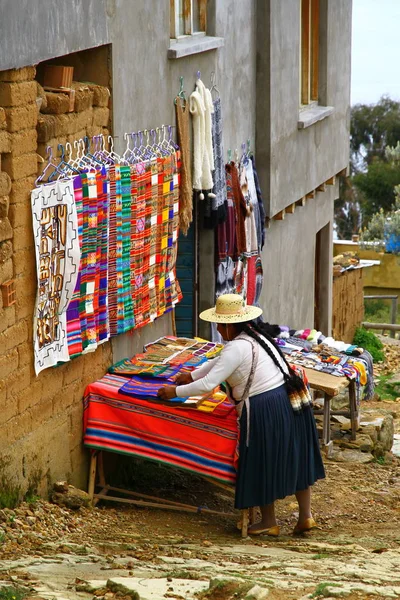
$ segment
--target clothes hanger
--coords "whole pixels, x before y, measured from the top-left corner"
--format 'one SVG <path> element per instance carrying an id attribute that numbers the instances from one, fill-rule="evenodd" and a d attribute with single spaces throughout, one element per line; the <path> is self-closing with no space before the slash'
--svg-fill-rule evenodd
<path id="1" fill-rule="evenodd" d="M 58 165 L 59 178 L 69 175 L 68 170 L 75 174 L 79 174 L 78 170 L 67 162 L 65 160 L 65 155 L 64 146 L 59 143 L 56 150 L 61 151 L 61 159 Z M 49 182 L 54 180 L 55 171 L 52 172 L 48 179 Z"/>
<path id="2" fill-rule="evenodd" d="M 210 79 L 210 86 L 211 84 L 210 91 L 211 95 L 213 92 L 217 94 L 217 98 L 221 97 L 220 96 L 220 93 L 217 87 L 216 82 L 216 78 L 214 70 L 211 74 Z"/>
<path id="3" fill-rule="evenodd" d="M 144 150 L 144 154 L 146 159 L 150 160 L 154 155 L 152 146 L 150 145 L 150 141 L 149 136 L 150 134 L 147 128 L 144 131 L 144 135 L 146 139 L 146 144 Z"/>
<path id="4" fill-rule="evenodd" d="M 46 152 L 47 156 L 46 157 L 48 162 L 42 172 L 35 181 L 35 185 L 36 185 L 42 181 L 49 167 L 51 167 L 56 171 L 58 171 L 58 165 L 52 162 L 53 158 L 53 150 L 51 146 L 50 145 L 46 147 Z"/>
<path id="5" fill-rule="evenodd" d="M 156 132 L 158 135 L 158 140 L 157 147 L 162 157 L 163 156 L 167 156 L 169 152 L 164 148 L 163 143 L 163 139 L 161 139 L 161 133 L 163 133 L 164 124 L 162 127 L 158 127 L 156 128 Z"/>
<path id="6" fill-rule="evenodd" d="M 171 147 L 168 142 L 166 138 L 166 127 L 163 123 L 161 126 L 161 129 L 163 134 L 163 138 L 161 144 L 162 148 L 164 149 L 165 153 L 164 155 L 167 156 L 171 154 Z"/>
<path id="7" fill-rule="evenodd" d="M 251 154 L 250 138 L 249 140 L 248 138 L 247 143 L 247 157 L 250 158 Z"/>
<path id="8" fill-rule="evenodd" d="M 103 163 L 96 158 L 90 151 L 91 144 L 90 139 L 87 135 L 86 137 L 85 135 L 84 140 L 86 152 L 86 156 L 95 168 L 102 167 Z"/>
<path id="9" fill-rule="evenodd" d="M 121 162 L 126 163 L 124 164 L 129 163 L 129 158 L 131 154 L 130 143 L 129 145 L 130 134 L 125 132 L 123 137 L 126 143 L 126 148 L 124 152 L 121 157 Z"/>
<path id="10" fill-rule="evenodd" d="M 108 154 L 110 158 L 114 164 L 121 161 L 121 157 L 116 153 L 114 151 L 114 144 L 113 137 L 110 135 L 109 134 L 107 139 L 109 144 L 110 149 L 108 153 Z"/>
<path id="11" fill-rule="evenodd" d="M 172 133 L 173 127 L 172 125 L 168 125 L 168 132 L 169 136 L 168 139 L 168 143 L 174 152 L 175 151 L 179 149 L 179 147 L 172 138 Z"/>
<path id="12" fill-rule="evenodd" d="M 176 100 L 178 99 L 176 98 L 180 98 L 182 102 L 182 107 L 185 108 L 187 100 L 186 96 L 186 92 L 184 90 L 184 80 L 183 76 L 180 76 L 180 87 L 179 92 L 177 96 L 174 101 L 175 103 L 176 104 L 177 104 Z"/>

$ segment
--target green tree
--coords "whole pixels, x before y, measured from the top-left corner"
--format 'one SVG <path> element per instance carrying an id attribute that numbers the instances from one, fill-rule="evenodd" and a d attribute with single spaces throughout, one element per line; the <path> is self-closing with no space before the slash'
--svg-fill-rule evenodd
<path id="1" fill-rule="evenodd" d="M 351 172 L 355 173 L 368 167 L 376 158 L 385 160 L 385 148 L 388 146 L 395 146 L 400 139 L 400 102 L 393 100 L 387 96 L 382 96 L 380 100 L 375 104 L 357 104 L 351 108 L 350 138 L 351 160 Z"/>
<path id="2" fill-rule="evenodd" d="M 400 183 L 400 163 L 395 154 L 387 154 L 387 149 L 390 145 L 395 148 L 400 139 L 400 103 L 384 95 L 375 105 L 358 104 L 352 107 L 350 129 L 350 175 L 341 186 L 339 199 L 335 203 L 335 221 L 337 234 L 340 239 L 349 239 L 353 233 L 359 233 L 360 226 L 365 227 L 373 215 L 381 209 L 387 212 L 393 204 L 395 196 L 394 187 Z"/>
<path id="3" fill-rule="evenodd" d="M 400 184 L 400 162 L 389 162 L 375 157 L 373 161 L 369 164 L 367 171 L 358 173 L 353 177 L 353 182 L 356 187 L 361 193 L 360 200 L 360 204 L 363 216 L 363 226 L 367 223 L 373 215 L 382 208 L 385 211 L 390 210 L 395 200 L 395 186 Z"/>

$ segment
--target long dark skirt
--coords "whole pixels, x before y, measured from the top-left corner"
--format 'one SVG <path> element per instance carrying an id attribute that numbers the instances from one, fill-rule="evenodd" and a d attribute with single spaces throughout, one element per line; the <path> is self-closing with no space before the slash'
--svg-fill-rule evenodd
<path id="1" fill-rule="evenodd" d="M 250 424 L 249 447 L 246 446 L 247 426 L 247 411 L 244 405 L 240 423 L 239 464 L 236 488 L 235 507 L 239 509 L 266 505 L 307 488 L 318 480 L 325 477 L 325 473 L 319 447 L 318 436 L 312 411 L 309 407 L 295 415 L 287 395 L 285 385 L 250 398 Z"/>

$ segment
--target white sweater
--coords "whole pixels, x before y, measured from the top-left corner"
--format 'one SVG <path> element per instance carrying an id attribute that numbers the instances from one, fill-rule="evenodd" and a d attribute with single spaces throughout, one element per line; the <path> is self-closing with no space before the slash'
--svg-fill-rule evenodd
<path id="1" fill-rule="evenodd" d="M 205 86 L 202 81 L 198 79 L 196 83 L 196 90 L 191 94 L 189 102 L 189 107 L 193 122 L 193 189 L 198 190 L 209 190 L 213 188 L 212 172 L 214 169 L 214 161 L 212 139 L 212 115 L 214 108 L 210 91 Z"/>
<path id="2" fill-rule="evenodd" d="M 211 391 L 223 381 L 227 381 L 231 387 L 234 400 L 240 400 L 242 396 L 250 373 L 252 361 L 252 348 L 250 343 L 243 338 L 252 339 L 244 333 L 240 337 L 228 343 L 217 358 L 211 360 L 192 372 L 193 383 L 176 387 L 176 396 L 184 397 L 203 394 Z M 264 349 L 260 346 L 257 366 L 252 385 L 249 392 L 250 397 L 281 386 L 284 382 L 283 375 Z M 287 371 L 286 366 L 274 347 L 270 346 L 275 355 Z"/>

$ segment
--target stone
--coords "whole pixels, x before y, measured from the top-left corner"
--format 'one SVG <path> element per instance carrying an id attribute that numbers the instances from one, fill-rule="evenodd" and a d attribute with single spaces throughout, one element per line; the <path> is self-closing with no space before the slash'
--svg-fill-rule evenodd
<path id="1" fill-rule="evenodd" d="M 360 427 L 369 426 L 373 426 L 377 429 L 378 435 L 378 440 L 382 445 L 385 450 L 390 451 L 392 447 L 393 443 L 394 427 L 392 414 L 386 411 L 380 410 L 367 410 L 362 412 L 360 423 Z"/>
<path id="2" fill-rule="evenodd" d="M 13 231 L 12 227 L 8 218 L 4 218 L 0 219 L 0 242 L 4 242 L 3 241 L 12 239 L 13 235 Z"/>
<path id="3" fill-rule="evenodd" d="M 256 585 L 249 590 L 244 598 L 244 600 L 264 600 L 269 595 L 269 591 L 268 588 L 264 588 L 259 586 L 260 585 Z"/>
<path id="4" fill-rule="evenodd" d="M 92 107 L 93 103 L 93 98 L 94 94 L 92 89 L 88 85 L 78 82 L 73 82 L 72 87 L 75 91 L 74 112 L 81 112 L 87 109 Z"/>
<path id="5" fill-rule="evenodd" d="M 5 108 L 0 107 L 0 130 L 5 129 L 6 129 L 7 125 L 6 120 L 6 115 L 4 109 Z"/>
<path id="6" fill-rule="evenodd" d="M 45 143 L 52 139 L 56 137 L 58 133 L 58 123 L 55 115 L 45 115 L 41 114 L 38 119 L 37 126 L 37 138 L 38 142 Z"/>
<path id="7" fill-rule="evenodd" d="M 12 241 L 5 241 L 1 243 L 0 244 L 0 264 L 2 264 L 12 257 L 13 253 Z"/>
<path id="8" fill-rule="evenodd" d="M 351 462 L 363 464 L 368 463 L 373 461 L 374 457 L 371 453 L 361 452 L 357 450 L 351 449 L 346 449 L 341 452 L 343 461 L 340 462 Z"/>
<path id="9" fill-rule="evenodd" d="M 5 196 L 9 195 L 11 188 L 11 180 L 8 174 L 4 172 L 0 172 L 0 196 Z"/>
<path id="10" fill-rule="evenodd" d="M 400 458 L 400 434 L 395 434 L 394 437 L 392 449 L 392 453 L 397 457 Z"/>
<path id="11" fill-rule="evenodd" d="M 0 196 L 0 219 L 4 218 L 8 216 L 9 206 L 9 197 L 7 196 Z"/>
<path id="12" fill-rule="evenodd" d="M 379 441 L 375 444 L 373 453 L 375 458 L 383 458 L 385 455 L 385 450 L 382 444 Z"/>
<path id="13" fill-rule="evenodd" d="M 372 440 L 375 444 L 378 440 L 378 430 L 372 425 L 366 425 L 364 426 L 360 426 L 360 433 L 368 435 Z"/>
<path id="14" fill-rule="evenodd" d="M 374 443 L 372 439 L 368 435 L 364 434 L 358 434 L 355 440 L 344 440 L 338 443 L 341 448 L 357 449 L 363 452 L 371 452 L 374 447 Z"/>
<path id="15" fill-rule="evenodd" d="M 33 66 L 27 66 L 17 69 L 11 69 L 4 71 L 0 71 L 0 81 L 9 82 L 16 82 L 34 80 L 36 73 L 36 68 Z"/>
<path id="16" fill-rule="evenodd" d="M 100 107 L 108 107 L 110 96 L 111 95 L 109 90 L 107 87 L 94 84 L 88 84 L 87 86 L 93 93 L 93 106 Z"/>
<path id="17" fill-rule="evenodd" d="M 17 132 L 10 136 L 10 150 L 13 156 L 18 156 L 32 152 L 36 152 L 37 144 L 37 132 L 35 127 L 31 129 L 27 129 L 20 132 Z"/>
<path id="18" fill-rule="evenodd" d="M 34 128 L 37 124 L 37 107 L 36 102 L 35 102 L 19 107 L 5 108 L 7 123 L 7 130 L 12 133 L 21 130 Z"/>
<path id="19" fill-rule="evenodd" d="M 91 504 L 91 499 L 89 495 L 85 492 L 72 486 L 73 485 L 68 485 L 66 490 L 61 492 L 54 491 L 51 496 L 51 501 L 55 504 L 69 508 L 74 510 L 78 509 L 82 507 L 89 507 Z"/>
<path id="20" fill-rule="evenodd" d="M 350 430 L 351 428 L 351 420 L 341 415 L 333 415 L 331 420 L 337 421 L 340 425 L 340 429 L 346 431 Z"/>
<path id="21" fill-rule="evenodd" d="M 37 86 L 35 81 L 30 81 L 28 82 L 0 82 L 0 104 L 5 107 L 18 106 L 23 106 L 23 105 L 35 102 L 37 95 Z"/>
<path id="22" fill-rule="evenodd" d="M 48 114 L 63 114 L 69 112 L 70 101 L 68 95 L 64 93 L 45 92 L 46 96 L 46 101 L 45 106 L 41 105 L 41 113 Z"/>
<path id="23" fill-rule="evenodd" d="M 9 153 L 11 150 L 11 146 L 10 135 L 7 131 L 3 130 L 0 130 L 0 154 Z"/>
<path id="24" fill-rule="evenodd" d="M 33 153 L 24 154 L 20 156 L 7 155 L 3 161 L 3 169 L 10 176 L 11 180 L 24 179 L 30 176 L 37 174 L 38 166 L 38 160 L 36 152 L 31 152 Z"/>
<path id="25" fill-rule="evenodd" d="M 93 109 L 93 123 L 92 123 L 94 127 L 107 127 L 109 122 L 109 116 L 110 110 L 106 107 L 97 107 Z"/>

